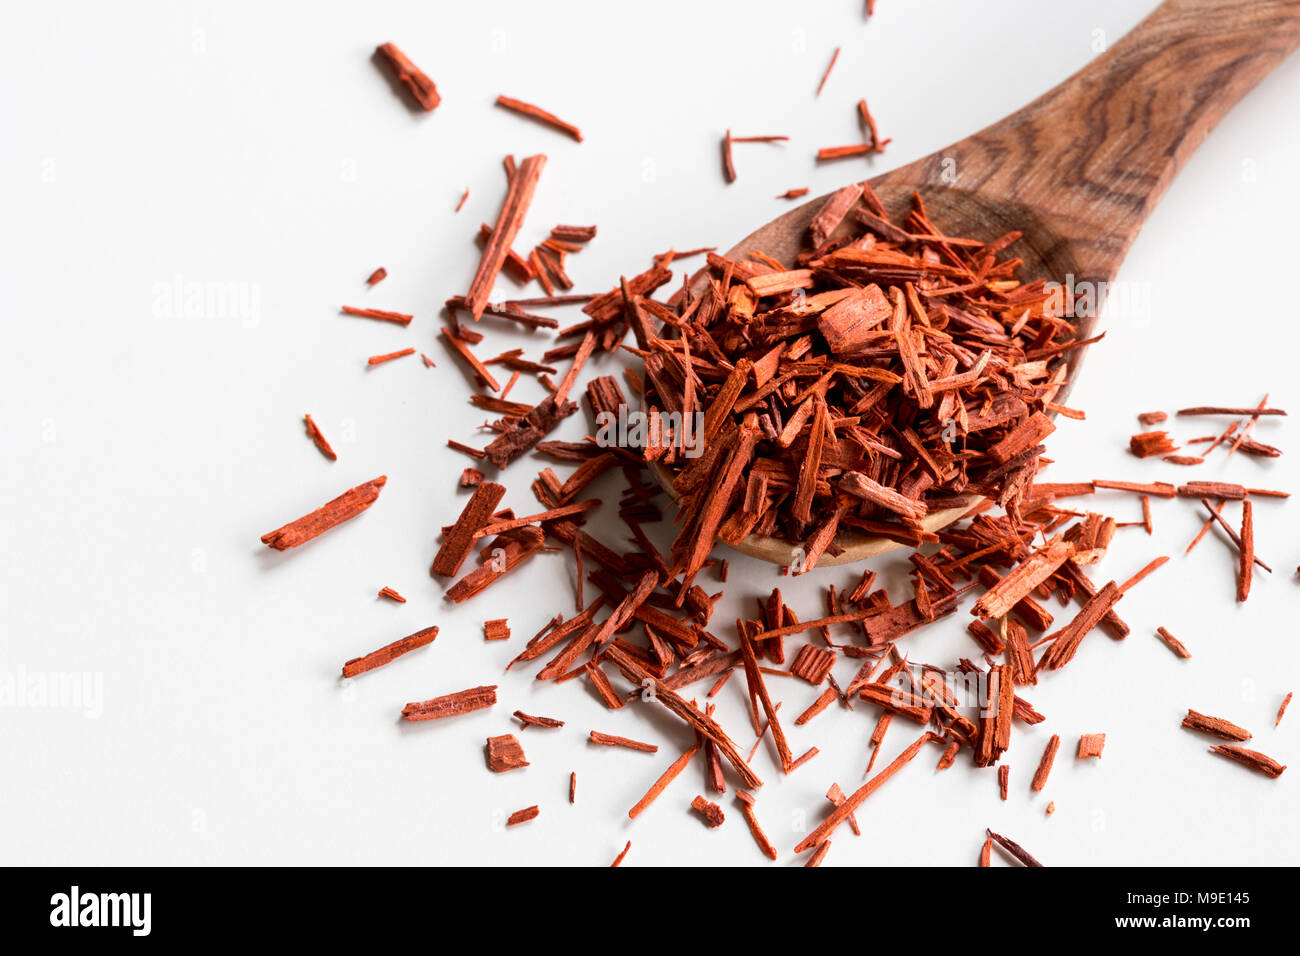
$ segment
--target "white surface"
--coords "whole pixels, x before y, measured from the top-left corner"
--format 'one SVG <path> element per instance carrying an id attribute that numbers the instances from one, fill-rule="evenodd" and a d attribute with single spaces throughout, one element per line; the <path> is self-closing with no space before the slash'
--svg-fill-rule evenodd
<path id="1" fill-rule="evenodd" d="M 728 243 L 785 208 L 771 196 L 805 184 L 817 194 L 865 174 L 855 161 L 815 167 L 814 149 L 856 139 L 854 102 L 865 94 L 892 144 L 876 172 L 932 151 L 1017 108 L 1089 61 L 1098 29 L 1115 41 L 1155 3 L 882 2 L 874 22 L 860 21 L 861 2 L 690 4 L 668 0 L 649 13 L 617 4 L 372 4 L 132 3 L 130 15 L 100 3 L 7 3 L 0 12 L 0 276 L 3 280 L 0 669 L 9 676 L 90 673 L 102 681 L 102 716 L 64 707 L 0 706 L 0 854 L 10 863 L 606 863 L 631 839 L 628 864 L 763 864 L 728 793 L 726 826 L 707 832 L 686 806 L 704 784 L 696 764 L 637 822 L 624 813 L 690 738 L 673 720 L 633 707 L 610 714 L 578 683 L 538 686 L 529 667 L 502 676 L 502 666 L 552 613 L 572 608 L 570 569 L 547 555 L 479 599 L 452 609 L 427 573 L 438 531 L 461 507 L 454 480 L 466 461 L 442 446 L 448 436 L 471 441 L 485 416 L 465 404 L 465 377 L 435 339 L 440 302 L 465 289 L 478 254 L 472 236 L 503 196 L 502 154 L 550 154 L 520 247 L 557 222 L 599 223 L 599 238 L 570 262 L 580 291 L 602 291 L 664 249 Z M 1155 502 L 1156 537 L 1126 528 L 1096 576 L 1123 579 L 1158 553 L 1175 558 L 1122 602 L 1134 634 L 1121 644 L 1094 633 L 1070 667 L 1025 694 L 1049 719 L 1013 740 L 1011 799 L 1000 803 L 993 771 L 934 771 L 934 747 L 871 798 L 860 815 L 868 837 L 837 836 L 827 864 L 974 863 L 986 825 L 1011 835 L 1049 864 L 1300 863 L 1295 770 L 1273 782 L 1207 754 L 1209 741 L 1177 727 L 1188 706 L 1250 726 L 1258 749 L 1296 763 L 1300 712 L 1272 730 L 1274 709 L 1296 679 L 1296 503 L 1260 502 L 1258 552 L 1277 569 L 1238 607 L 1231 549 L 1217 536 L 1181 555 L 1200 522 L 1190 501 Z M 1124 450 L 1139 411 L 1204 403 L 1295 405 L 1294 215 L 1300 204 L 1294 110 L 1300 63 L 1293 58 L 1244 101 L 1193 158 L 1136 243 L 1122 277 L 1150 291 L 1150 318 L 1109 317 L 1071 401 L 1090 415 L 1053 436 L 1047 480 L 1215 478 L 1300 489 L 1293 427 L 1263 421 L 1257 436 L 1289 451 L 1276 463 L 1236 456 L 1192 470 L 1133 460 Z M 770 678 L 797 755 L 815 744 L 822 753 L 785 780 L 762 748 L 759 816 L 788 864 L 794 842 L 823 817 L 827 785 L 859 786 L 872 715 L 832 709 L 801 729 L 791 723 L 816 693 L 802 682 Z M 370 512 L 299 551 L 269 553 L 257 536 L 382 472 L 391 480 Z M 716 631 L 778 583 L 802 617 L 817 615 L 825 583 L 851 580 L 839 569 L 794 581 L 736 555 Z M 432 116 L 409 112 L 369 58 L 382 41 L 394 40 L 435 79 L 445 101 Z M 453 721 L 402 727 L 402 704 L 493 681 L 502 685 L 497 708 Z M 483 738 L 512 730 L 514 708 L 566 718 L 564 730 L 521 732 L 531 767 L 502 777 L 484 769 Z M 434 622 L 443 628 L 435 645 L 341 687 L 340 663 Z M 184 314 L 164 293 L 176 280 L 248 290 L 257 314 Z M 912 659 L 945 666 L 970 652 L 965 611 L 907 641 Z M 582 145 L 491 106 L 497 92 L 536 102 L 583 126 Z M 787 146 L 737 146 L 738 183 L 722 184 L 717 143 L 726 126 L 738 134 L 790 134 Z M 737 678 L 720 695 L 720 718 L 747 750 L 751 739 Z M 343 302 L 415 312 L 410 329 L 339 316 Z M 1028 779 L 1051 732 L 1064 740 L 1047 792 L 1030 797 Z M 535 455 L 507 470 L 508 504 L 531 512 Z M 658 742 L 657 757 L 584 744 L 590 728 Z M 520 341 L 536 357 L 546 341 L 485 324 L 484 356 Z M 412 358 L 367 371 L 364 358 L 410 345 L 437 359 L 435 371 Z M 302 434 L 301 414 L 311 412 L 341 455 L 330 465 Z M 1101 761 L 1074 760 L 1078 734 L 1107 732 Z M 1094 504 L 1130 521 L 1140 515 L 1135 498 L 1104 495 Z M 509 615 L 510 644 L 484 644 L 481 621 Z M 1196 655 L 1179 662 L 1152 635 L 1163 623 Z M 541 819 L 504 832 L 503 815 L 537 802 Z M 912 740 L 911 728 L 896 721 L 878 767 Z M 844 50 L 820 100 L 811 95 L 834 46 Z M 1215 422 L 1174 424 L 1182 439 L 1214 430 Z M 374 599 L 384 584 L 410 597 L 405 607 Z M 362 280 L 382 263 L 391 277 L 370 291 Z M 569 770 L 578 771 L 578 805 L 565 802 Z M 569 419 L 559 437 L 578 437 L 586 414 Z M 517 398 L 539 398 L 537 383 L 522 381 Z"/>

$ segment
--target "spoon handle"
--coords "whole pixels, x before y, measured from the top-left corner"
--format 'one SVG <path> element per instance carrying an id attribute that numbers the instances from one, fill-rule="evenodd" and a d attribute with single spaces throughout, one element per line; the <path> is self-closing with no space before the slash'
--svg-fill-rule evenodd
<path id="1" fill-rule="evenodd" d="M 1249 91 L 1300 44 L 1300 0 L 1167 0 L 1114 46 L 1072 77 L 1009 117 L 927 159 L 927 179 L 996 198 L 1036 215 L 1058 235 L 1073 241 L 1078 262 L 1091 279 L 1112 278 L 1139 228 L 1177 172 L 1218 121 Z"/>

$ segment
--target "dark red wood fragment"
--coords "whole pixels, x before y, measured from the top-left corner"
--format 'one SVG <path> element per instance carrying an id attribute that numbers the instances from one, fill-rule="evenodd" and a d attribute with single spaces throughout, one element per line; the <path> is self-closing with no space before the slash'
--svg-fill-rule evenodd
<path id="1" fill-rule="evenodd" d="M 517 739 L 511 733 L 487 738 L 486 749 L 486 758 L 489 769 L 495 773 L 501 773 L 529 766 L 522 747 Z"/>
<path id="2" fill-rule="evenodd" d="M 466 557 L 472 552 L 478 531 L 489 523 L 506 490 L 504 486 L 493 482 L 481 482 L 475 489 L 454 525 L 444 536 L 443 543 L 435 557 L 431 570 L 434 575 L 451 576 L 457 574 Z"/>
<path id="3" fill-rule="evenodd" d="M 1044 866 L 1014 841 L 990 830 L 986 830 L 987 836 L 1004 849 L 1015 859 L 1027 867 L 1039 867 Z"/>
<path id="4" fill-rule="evenodd" d="M 1095 758 L 1100 758 L 1105 745 L 1106 734 L 1084 734 L 1079 738 L 1077 753 L 1078 759 Z"/>
<path id="5" fill-rule="evenodd" d="M 482 316 L 494 283 L 504 263 L 526 215 L 546 159 L 544 155 L 540 154 L 523 159 L 511 177 L 508 192 L 483 252 L 479 265 L 465 298 L 467 307 L 476 321 Z"/>
<path id="6" fill-rule="evenodd" d="M 1212 717 L 1189 709 L 1181 724 L 1184 727 L 1216 736 L 1222 739 L 1239 742 L 1250 739 L 1252 735 L 1249 731 L 1221 718 Z"/>
<path id="7" fill-rule="evenodd" d="M 413 319 L 414 315 L 378 309 L 346 306 L 341 306 L 341 311 L 346 314 L 358 317 L 369 318 L 393 323 L 407 327 Z"/>
<path id="8" fill-rule="evenodd" d="M 370 507 L 374 503 L 387 480 L 386 476 L 381 476 L 348 491 L 312 512 L 261 537 L 261 542 L 276 550 L 282 551 L 298 546 L 332 528 L 354 517 Z"/>
<path id="9" fill-rule="evenodd" d="M 582 142 L 583 138 L 579 128 L 562 120 L 553 114 L 537 106 L 526 102 L 501 95 L 497 97 L 496 104 L 508 110 L 531 118 L 567 134 L 578 142 Z"/>
<path id="10" fill-rule="evenodd" d="M 642 742 L 619 736 L 610 735 L 595 731 L 590 731 L 589 740 L 597 745 L 620 747 L 647 753 L 658 753 L 658 745 Z"/>
<path id="11" fill-rule="evenodd" d="M 532 726 L 551 729 L 556 729 L 564 726 L 564 721 L 552 718 L 536 716 L 527 714 L 518 710 L 512 714 L 525 727 Z"/>
<path id="12" fill-rule="evenodd" d="M 376 48 L 376 53 L 419 106 L 426 111 L 432 111 L 440 104 L 441 100 L 434 82 L 408 59 L 392 42 L 382 44 Z"/>
<path id="13" fill-rule="evenodd" d="M 815 96 L 820 96 L 833 69 L 840 53 L 840 47 L 836 47 L 833 52 L 819 83 L 816 90 Z"/>
<path id="14" fill-rule="evenodd" d="M 1187 659 L 1191 657 L 1191 654 L 1183 644 L 1166 629 L 1163 627 L 1157 627 L 1157 635 L 1166 646 L 1175 654 L 1180 658 Z"/>
<path id="15" fill-rule="evenodd" d="M 709 828 L 716 828 L 721 826 L 726 818 L 719 804 L 706 800 L 702 795 L 698 795 L 691 801 L 691 806 L 703 819 Z"/>
<path id="16" fill-rule="evenodd" d="M 1271 778 L 1279 778 L 1287 767 L 1274 759 L 1256 751 L 1251 750 L 1235 745 L 1227 744 L 1211 747 L 1211 751 L 1236 762 L 1248 768 Z"/>
<path id="17" fill-rule="evenodd" d="M 337 460 L 337 455 L 309 413 L 304 418 L 304 422 L 308 435 L 321 453 L 328 459 L 332 461 Z"/>
<path id="18" fill-rule="evenodd" d="M 1045 748 L 1032 780 L 1031 787 L 1034 792 L 1041 792 L 1045 786 L 1059 748 L 1060 740 L 1059 735 L 1053 734 Z"/>
<path id="19" fill-rule="evenodd" d="M 509 816 L 506 822 L 506 827 L 512 827 L 532 820 L 539 816 L 541 810 L 535 805 L 530 807 L 516 811 Z"/>
<path id="20" fill-rule="evenodd" d="M 496 685 L 486 685 L 424 701 L 408 703 L 403 709 L 402 714 L 403 718 L 410 721 L 419 721 L 445 718 L 464 714 L 492 706 L 496 703 Z"/>
<path id="21" fill-rule="evenodd" d="M 386 363 L 399 358 L 414 354 L 416 350 L 412 346 L 408 348 L 388 353 L 372 356 L 368 358 L 367 363 L 370 367 Z"/>
<path id="22" fill-rule="evenodd" d="M 362 657 L 347 661 L 342 667 L 342 677 L 349 678 L 383 665 L 408 652 L 432 643 L 439 632 L 438 626 L 431 626 L 383 647 Z"/>

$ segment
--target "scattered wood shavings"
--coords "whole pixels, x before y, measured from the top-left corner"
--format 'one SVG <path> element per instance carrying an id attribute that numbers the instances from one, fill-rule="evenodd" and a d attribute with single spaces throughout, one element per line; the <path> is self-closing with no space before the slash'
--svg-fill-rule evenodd
<path id="1" fill-rule="evenodd" d="M 868 797 L 885 782 L 915 757 L 924 743 L 934 738 L 932 734 L 926 733 L 917 739 L 877 775 L 869 780 L 831 813 L 827 820 L 817 827 L 795 846 L 795 852 L 802 852 L 815 846 L 829 837 L 833 830 L 851 814 L 855 812 Z"/>
<path id="2" fill-rule="evenodd" d="M 467 295 L 449 297 L 443 338 L 477 388 L 469 403 L 497 418 L 483 423 L 485 450 L 449 440 L 447 446 L 503 470 L 533 448 L 574 469 L 568 476 L 544 467 L 530 486 L 541 507 L 501 508 L 505 490 L 474 467 L 460 473 L 470 499 L 444 534 L 431 573 L 450 578 L 478 558 L 446 595 L 454 603 L 470 599 L 536 554 L 568 548 L 576 566 L 576 613 L 558 614 L 510 662 L 546 661 L 536 677 L 559 683 L 578 678 L 611 709 L 661 705 L 693 730 L 697 741 L 663 772 L 628 816 L 641 813 L 701 751 L 706 791 L 726 793 L 726 764 L 741 778 L 737 802 L 762 853 L 778 858 L 756 820 L 751 790 L 763 785 L 749 764 L 766 736 L 787 775 L 819 753 L 815 746 L 794 758 L 767 684 L 792 675 L 822 691 L 794 723 L 802 726 L 836 702 L 875 721 L 865 783 L 850 796 L 832 784 L 829 814 L 795 848 L 820 865 L 841 822 L 860 833 L 856 810 L 930 741 L 941 744 L 940 770 L 967 753 L 977 766 L 996 766 L 1000 798 L 1008 801 L 1011 728 L 1045 719 L 1016 692 L 1069 663 L 1093 628 L 1121 640 L 1130 630 L 1114 608 L 1127 591 L 1169 560 L 1158 556 L 1125 582 L 1094 585 L 1090 576 L 1119 528 L 1138 525 L 1154 535 L 1150 497 L 1202 499 L 1222 526 L 1239 550 L 1238 596 L 1246 600 L 1255 563 L 1252 499 L 1286 494 L 1224 482 L 1036 482 L 1056 421 L 1086 417 L 1057 399 L 1066 380 L 1063 356 L 1080 345 L 1070 318 L 1050 311 L 1045 285 L 1015 278 L 1019 259 L 1002 257 L 1019 232 L 988 240 L 944 235 L 930 220 L 922 198 L 896 215 L 865 182 L 848 185 L 817 203 L 803 252 L 783 263 L 757 248 L 731 258 L 704 248 L 655 256 L 651 268 L 598 295 L 574 295 L 565 260 L 596 236 L 596 226 L 558 225 L 532 249 L 513 250 L 546 158 L 506 159 L 507 192 L 496 221 L 477 230 L 484 250 Z M 829 586 L 823 616 L 801 620 L 778 590 L 737 622 L 734 642 L 709 622 L 715 601 L 698 572 L 710 568 L 725 583 L 729 565 L 714 555 L 714 544 L 768 536 L 804 549 L 792 573 L 803 574 L 839 553 L 848 533 L 877 535 L 911 547 L 910 590 L 896 605 L 870 572 L 848 587 Z M 699 454 L 685 454 L 672 420 L 651 430 L 645 441 L 544 440 L 578 408 L 579 374 L 594 353 L 624 351 L 641 362 L 623 376 L 628 392 L 644 409 L 702 420 Z M 979 588 L 968 632 L 985 656 L 959 662 L 961 673 L 985 682 L 988 704 L 975 720 L 964 714 L 942 668 L 909 660 L 898 640 L 954 611 Z M 1147 431 L 1129 439 L 1133 454 L 1189 467 L 1222 443 L 1265 458 L 1281 452 L 1246 436 L 1267 408 L 1267 397 L 1255 408 L 1200 407 L 1179 413 L 1240 416 L 1224 433 L 1190 441 L 1202 455 L 1178 455 L 1168 432 Z M 616 507 L 633 548 L 610 547 L 586 523 L 602 500 L 580 495 L 610 470 L 626 479 Z M 747 760 L 719 723 L 712 701 L 740 669 L 756 738 Z M 489 685 L 405 706 L 405 720 L 436 720 L 494 705 L 496 687 Z M 480 360 L 480 342 L 505 323 L 557 338 L 534 362 L 519 348 Z M 1061 500 L 1108 490 L 1139 494 L 1143 521 L 1122 523 Z M 584 386 L 591 415 L 622 414 L 629 403 L 617 377 L 603 376 Z M 922 725 L 923 734 L 873 777 L 872 769 L 895 717 Z M 344 665 L 349 677 L 433 640 L 432 627 Z M 820 159 L 872 154 L 885 147 L 865 101 L 858 103 L 864 143 L 821 150 Z M 487 737 L 487 765 L 499 773 L 529 765 L 517 738 Z M 538 281 L 547 295 L 493 304 L 487 300 L 501 271 L 521 282 Z M 1189 710 L 1183 725 L 1236 741 L 1250 738 L 1242 728 Z M 677 510 L 678 539 L 665 551 L 641 526 L 663 519 L 670 501 Z M 676 259 L 706 254 L 704 269 L 655 298 Z M 1270 758 L 1235 746 L 1214 751 L 1273 777 L 1285 769 Z M 785 142 L 787 136 L 731 136 L 722 142 L 727 181 L 735 180 L 734 144 Z M 1041 865 L 1014 842 L 989 831 L 979 861 L 986 866 L 995 842 L 1024 866 Z M 528 103 L 497 101 L 582 140 L 577 128 Z M 1042 792 L 1061 743 L 1053 734 L 1034 773 L 1031 791 Z M 585 319 L 569 326 L 525 309 L 581 305 Z M 973 507 L 965 519 L 935 532 L 920 523 L 941 510 Z M 591 743 L 657 753 L 657 745 L 590 731 Z M 723 823 L 723 809 L 700 794 L 690 804 L 711 828 Z M 407 326 L 409 314 L 345 307 L 345 313 Z M 840 658 L 856 658 L 859 673 L 842 691 L 832 671 Z M 1225 501 L 1244 502 L 1239 535 L 1219 515 Z M 1100 757 L 1105 734 L 1084 734 L 1077 757 Z M 564 721 L 513 712 L 521 727 L 560 728 Z M 1053 633 L 1052 597 L 1079 610 Z M 508 619 L 484 621 L 485 640 L 509 638 Z M 810 635 L 787 664 L 786 636 Z M 1191 656 L 1163 627 L 1156 632 L 1174 653 Z M 533 383 L 545 391 L 536 405 L 517 398 Z M 1138 415 L 1145 429 L 1168 420 L 1164 411 Z M 539 815 L 531 806 L 510 816 L 511 827 Z M 504 320 L 463 326 L 461 313 Z M 817 88 L 819 96 L 840 53 L 837 47 Z M 683 689 L 701 680 L 699 702 Z"/>

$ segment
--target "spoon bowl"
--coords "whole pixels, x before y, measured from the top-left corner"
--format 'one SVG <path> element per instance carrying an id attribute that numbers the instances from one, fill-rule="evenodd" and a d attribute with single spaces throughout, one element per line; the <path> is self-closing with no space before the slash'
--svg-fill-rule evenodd
<path id="1" fill-rule="evenodd" d="M 936 153 L 868 180 L 894 222 L 903 222 L 917 193 L 931 219 L 949 234 L 989 241 L 1016 230 L 1023 234 L 1013 250 L 1023 261 L 1018 278 L 1059 282 L 1086 308 L 1074 312 L 1076 342 L 1095 337 L 1098 312 L 1131 244 L 1161 195 L 1209 131 L 1249 91 L 1300 44 L 1300 0 L 1167 0 L 1131 32 L 1086 67 L 1018 112 Z M 792 268 L 795 257 L 807 248 L 808 226 L 829 195 L 799 205 L 750 234 L 725 254 L 741 260 L 758 251 Z M 897 541 L 843 528 L 818 565 L 850 564 L 902 546 Z M 737 551 L 781 565 L 790 565 L 802 552 L 800 543 L 751 534 L 733 546 Z M 1086 344 L 1065 354 L 1065 383 L 1047 398 L 1062 404 L 1077 377 L 1087 351 Z M 933 512 L 919 524 L 927 531 L 937 531 L 968 513 L 983 500 L 973 495 L 966 505 Z M 672 474 L 655 464 L 656 479 L 672 493 Z M 849 234 L 848 216 L 834 235 Z"/>

